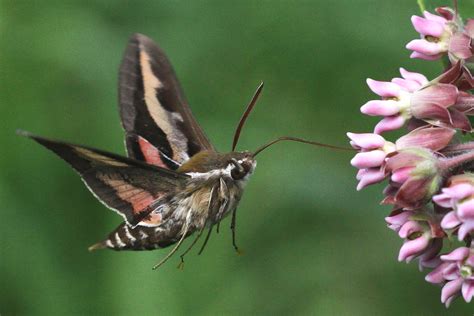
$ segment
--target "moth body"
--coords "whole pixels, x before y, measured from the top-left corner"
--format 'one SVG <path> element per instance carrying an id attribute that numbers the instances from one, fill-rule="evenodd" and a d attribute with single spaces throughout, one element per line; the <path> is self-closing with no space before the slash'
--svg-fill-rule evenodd
<path id="1" fill-rule="evenodd" d="M 249 153 L 234 153 L 226 154 L 210 153 L 204 157 L 203 155 L 190 159 L 189 163 L 182 168 L 189 177 L 182 190 L 176 193 L 167 205 L 158 208 L 150 213 L 149 217 L 157 217 L 161 219 L 160 224 L 154 227 L 149 227 L 140 225 L 133 227 L 125 223 L 121 224 L 117 229 L 110 233 L 107 239 L 91 247 L 92 249 L 109 248 L 115 250 L 150 250 L 169 246 L 177 242 L 184 235 L 188 236 L 207 227 L 215 225 L 235 210 L 242 196 L 244 187 L 256 166 L 256 162 Z"/>

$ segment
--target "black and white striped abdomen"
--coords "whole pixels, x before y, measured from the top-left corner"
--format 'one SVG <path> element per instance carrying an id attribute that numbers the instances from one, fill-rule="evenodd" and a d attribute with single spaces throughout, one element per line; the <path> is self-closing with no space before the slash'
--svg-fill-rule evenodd
<path id="1" fill-rule="evenodd" d="M 181 238 L 181 234 L 183 223 L 169 221 L 169 223 L 164 223 L 157 227 L 138 226 L 134 228 L 131 227 L 124 222 L 120 225 L 111 233 L 109 235 L 107 239 L 90 247 L 89 250 L 107 248 L 115 250 L 151 250 L 159 248 L 164 248 L 177 242 Z M 188 231 L 188 235 L 192 234 L 193 230 Z"/>

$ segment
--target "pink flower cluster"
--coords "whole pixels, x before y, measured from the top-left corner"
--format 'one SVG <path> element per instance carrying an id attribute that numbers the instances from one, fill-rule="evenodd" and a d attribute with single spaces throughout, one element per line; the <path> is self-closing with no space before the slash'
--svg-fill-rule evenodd
<path id="1" fill-rule="evenodd" d="M 415 30 L 420 33 L 421 39 L 413 40 L 406 45 L 412 52 L 411 57 L 427 60 L 444 59 L 448 65 L 442 74 L 430 81 L 423 75 L 400 68 L 401 78 L 394 78 L 389 82 L 367 79 L 368 86 L 381 99 L 368 101 L 360 108 L 363 114 L 383 117 L 370 133 L 347 133 L 351 144 L 358 152 L 351 161 L 352 165 L 359 169 L 357 176 L 358 183 L 357 190 L 376 183 L 387 181 L 382 204 L 392 205 L 392 211 L 386 219 L 389 228 L 397 232 L 403 243 L 397 260 L 409 262 L 416 259 L 421 269 L 434 269 L 425 277 L 428 282 L 443 285 L 441 300 L 448 307 L 453 299 L 461 295 L 469 303 L 474 295 L 474 172 L 474 142 L 466 141 L 467 136 L 473 132 L 469 117 L 474 115 L 474 80 L 470 70 L 474 68 L 474 18 L 463 23 L 458 14 L 449 8 L 443 7 L 436 10 L 438 15 L 425 12 L 423 17 L 413 16 L 412 21 Z M 406 129 L 406 134 L 392 142 L 381 134 L 402 128 Z M 447 239 L 462 243 L 449 253 L 442 253 L 443 246 L 454 245 Z"/>

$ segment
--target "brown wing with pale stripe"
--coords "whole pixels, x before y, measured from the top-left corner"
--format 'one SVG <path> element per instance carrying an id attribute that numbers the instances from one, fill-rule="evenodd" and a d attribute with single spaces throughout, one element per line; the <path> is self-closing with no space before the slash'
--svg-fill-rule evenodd
<path id="1" fill-rule="evenodd" d="M 119 81 L 119 99 L 121 120 L 126 133 L 126 143 L 128 155 L 133 158 L 148 162 L 148 163 L 175 170 L 185 161 L 195 154 L 203 150 L 214 150 L 212 146 L 202 130 L 195 120 L 182 92 L 170 63 L 162 50 L 149 38 L 140 34 L 135 34 L 130 38 L 120 70 Z"/>
<path id="2" fill-rule="evenodd" d="M 181 189 L 188 176 L 176 172 L 151 165 L 135 160 L 92 148 L 52 140 L 32 135 L 21 131 L 22 135 L 30 137 L 55 153 L 71 165 L 79 174 L 91 192 L 104 204 L 121 215 L 129 225 L 134 226 L 138 225 L 155 226 L 161 224 L 161 214 L 155 211 L 166 205 L 174 194 Z"/>

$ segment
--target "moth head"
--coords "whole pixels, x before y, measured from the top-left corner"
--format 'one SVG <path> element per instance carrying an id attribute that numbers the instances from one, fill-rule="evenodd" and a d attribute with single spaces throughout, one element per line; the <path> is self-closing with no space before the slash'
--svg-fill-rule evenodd
<path id="1" fill-rule="evenodd" d="M 241 180 L 247 180 L 248 178 L 253 172 L 256 166 L 256 162 L 251 152 L 232 152 L 224 154 L 212 151 L 202 151 L 194 156 L 183 164 L 177 171 L 190 174 L 197 176 L 204 175 L 208 176 L 215 172 L 224 175 L 226 175 L 236 181 Z"/>

